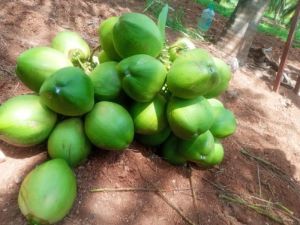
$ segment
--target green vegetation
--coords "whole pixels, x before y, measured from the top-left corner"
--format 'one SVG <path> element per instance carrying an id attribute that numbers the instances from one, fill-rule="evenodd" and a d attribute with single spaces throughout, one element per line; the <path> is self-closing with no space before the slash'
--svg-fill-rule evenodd
<path id="1" fill-rule="evenodd" d="M 188 36 L 192 38 L 199 39 L 203 39 L 202 34 L 199 33 L 199 31 L 193 28 L 187 28 L 184 24 L 183 20 L 184 16 L 184 11 L 181 7 L 177 9 L 175 9 L 169 6 L 169 12 L 168 17 L 166 22 L 166 26 L 172 29 L 182 33 L 183 35 Z M 158 18 L 158 16 L 162 9 L 166 3 L 166 1 L 162 0 L 146 0 L 146 6 L 144 12 L 149 12 L 156 18 Z"/>
<path id="2" fill-rule="evenodd" d="M 263 33 L 277 37 L 284 41 L 286 41 L 289 33 L 288 28 L 287 28 L 277 25 L 266 23 L 260 23 L 258 27 L 258 31 Z M 300 46 L 300 27 L 299 25 L 297 30 L 296 31 L 293 46 L 299 48 Z"/>
<path id="3" fill-rule="evenodd" d="M 282 13 L 286 13 L 288 16 L 283 19 L 280 19 L 283 21 L 278 22 L 277 20 L 275 23 L 275 13 L 271 6 L 265 13 L 264 17 L 267 19 L 260 23 L 258 27 L 258 31 L 263 33 L 277 37 L 284 41 L 286 41 L 288 36 L 289 31 L 289 27 L 288 25 L 290 22 L 291 16 L 287 13 L 288 9 Z M 231 13 L 233 12 L 236 5 L 238 1 L 236 0 L 229 0 L 225 1 L 225 0 L 221 1 L 220 4 L 217 3 L 211 0 L 196 0 L 196 2 L 205 7 L 208 6 L 209 3 L 213 3 L 215 8 L 215 12 L 225 17 L 230 17 Z M 300 47 L 300 25 L 299 25 L 296 31 L 295 36 L 295 41 L 294 46 L 296 47 Z"/>
<path id="4" fill-rule="evenodd" d="M 263 33 L 277 37 L 284 41 L 286 41 L 288 36 L 289 31 L 288 28 L 287 28 L 283 26 L 271 24 L 266 22 L 261 22 L 258 27 L 258 31 Z M 296 47 L 300 47 L 300 27 L 299 24 L 295 34 L 294 42 L 293 46 Z"/>
<path id="5" fill-rule="evenodd" d="M 230 16 L 234 10 L 235 7 L 237 3 L 237 0 L 225 1 L 224 1 L 219 4 L 211 0 L 196 0 L 196 2 L 203 6 L 207 7 L 209 3 L 213 3 L 214 5 L 214 9 L 216 13 L 225 17 L 230 17 Z"/>
<path id="6" fill-rule="evenodd" d="M 271 0 L 271 5 L 265 13 L 263 22 L 260 23 L 258 27 L 258 31 L 265 34 L 277 37 L 286 42 L 288 35 L 288 30 L 290 22 L 292 15 L 292 10 L 295 6 L 295 0 L 284 0 L 284 5 L 282 0 Z M 198 38 L 202 39 L 203 34 L 195 29 L 185 27 L 183 22 L 184 18 L 184 9 L 182 8 L 174 9 L 170 6 L 169 15 L 167 21 L 167 26 L 186 35 L 192 38 Z M 222 0 L 218 3 L 212 0 L 196 0 L 194 1 L 206 8 L 211 2 L 214 6 L 214 9 L 216 13 L 225 17 L 229 18 L 233 12 L 237 4 L 238 0 Z M 144 11 L 149 11 L 153 16 L 157 18 L 159 13 L 164 5 L 165 5 L 166 1 L 162 0 L 146 0 L 146 7 Z M 295 35 L 295 40 L 293 45 L 296 47 L 300 47 L 300 25 L 299 25 Z"/>
<path id="7" fill-rule="evenodd" d="M 275 36 L 283 40 L 286 40 L 288 34 L 288 30 L 286 28 L 276 25 L 278 26 L 276 26 L 272 24 L 266 23 L 262 22 L 264 23 L 260 23 L 258 27 L 258 31 L 274 36 Z"/>
<path id="8" fill-rule="evenodd" d="M 297 6 L 298 0 L 270 0 L 269 6 L 267 11 L 266 12 L 267 14 L 272 15 L 272 20 L 280 24 L 289 24 L 292 18 Z"/>

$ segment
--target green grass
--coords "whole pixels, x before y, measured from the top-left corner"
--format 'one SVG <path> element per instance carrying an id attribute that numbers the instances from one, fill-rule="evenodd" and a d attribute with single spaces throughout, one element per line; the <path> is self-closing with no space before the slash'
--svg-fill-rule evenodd
<path id="1" fill-rule="evenodd" d="M 279 38 L 284 41 L 287 39 L 288 34 L 288 30 L 279 26 L 276 26 L 272 24 L 264 23 L 260 23 L 258 27 L 258 31 L 269 35 L 275 36 Z"/>
<path id="2" fill-rule="evenodd" d="M 263 33 L 277 37 L 284 41 L 286 41 L 288 36 L 289 30 L 278 25 L 279 26 L 276 26 L 272 24 L 264 23 L 260 23 L 258 27 L 258 31 Z M 295 43 L 294 44 L 295 47 L 300 47 L 300 25 L 299 25 L 297 30 L 296 31 L 294 39 Z"/>
<path id="3" fill-rule="evenodd" d="M 188 28 L 184 26 L 183 20 L 184 16 L 184 12 L 183 8 L 179 8 L 175 9 L 171 7 L 169 9 L 168 17 L 166 22 L 166 26 L 183 34 L 186 36 L 196 39 L 200 39 L 203 40 L 203 37 L 201 33 L 197 30 L 193 28 Z M 146 6 L 144 12 L 147 11 L 151 13 L 155 18 L 158 18 L 159 14 L 166 3 L 164 0 L 146 0 Z"/>
<path id="4" fill-rule="evenodd" d="M 270 20 L 274 20 L 274 12 L 269 12 L 271 11 L 266 10 L 264 14 L 264 17 L 269 19 Z M 277 22 L 279 22 L 283 25 L 286 25 L 290 23 L 291 19 L 292 18 L 288 17 L 284 19 L 277 18 L 278 21 L 278 19 L 281 20 Z"/>

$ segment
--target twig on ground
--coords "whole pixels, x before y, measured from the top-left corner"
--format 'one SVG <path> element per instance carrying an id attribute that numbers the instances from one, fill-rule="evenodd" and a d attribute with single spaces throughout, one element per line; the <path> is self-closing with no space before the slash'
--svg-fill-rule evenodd
<path id="1" fill-rule="evenodd" d="M 242 148 L 241 147 L 240 151 L 242 154 L 249 158 L 253 159 L 259 163 L 265 168 L 270 170 L 280 178 L 290 184 L 292 188 L 299 197 L 300 194 L 300 189 L 298 185 L 297 187 L 297 181 L 293 178 L 287 174 L 280 168 L 268 161 L 262 158 L 252 154 L 244 149 Z"/>
<path id="2" fill-rule="evenodd" d="M 255 155 L 254 155 L 242 148 L 241 147 L 240 151 L 242 154 L 250 158 L 254 159 L 259 162 L 271 168 L 278 173 L 286 175 L 285 172 L 281 171 L 283 170 L 281 169 L 275 165 L 268 161 L 267 161 L 264 159 Z"/>
<path id="3" fill-rule="evenodd" d="M 15 74 L 12 72 L 0 65 L 0 71 L 2 71 L 8 74 L 13 76 Z"/>
<path id="4" fill-rule="evenodd" d="M 215 183 L 209 180 L 204 177 L 202 179 L 208 183 L 213 186 L 217 189 L 224 192 L 227 192 L 227 190 L 223 187 L 222 186 Z"/>
<path id="5" fill-rule="evenodd" d="M 270 192 L 273 198 L 274 196 L 275 198 L 275 194 L 271 187 L 270 183 L 268 183 L 268 180 L 264 181 L 265 180 L 261 181 L 261 184 L 265 186 Z"/>
<path id="6" fill-rule="evenodd" d="M 152 189 L 156 189 L 155 193 L 160 197 L 174 210 L 181 216 L 184 221 L 190 225 L 197 225 L 187 217 L 180 211 L 182 210 L 180 210 L 168 200 L 158 188 L 152 183 L 147 180 L 142 174 L 138 166 L 137 167 L 137 168 L 141 178 L 148 184 L 154 188 Z"/>
<path id="7" fill-rule="evenodd" d="M 237 203 L 247 207 L 255 211 L 260 214 L 265 216 L 272 220 L 281 224 L 285 224 L 284 223 L 283 219 L 279 216 L 275 215 L 267 208 L 265 208 L 262 206 L 257 205 L 253 204 L 250 203 L 238 196 L 233 196 L 225 194 L 221 194 L 219 197 L 225 200 L 229 201 L 233 203 Z"/>
<path id="8" fill-rule="evenodd" d="M 240 149 L 240 153 L 244 155 L 244 156 L 254 160 L 258 162 L 262 167 L 271 172 L 276 176 L 282 180 L 286 182 L 290 185 L 291 185 L 293 191 L 299 196 L 300 196 L 300 191 L 299 184 L 295 179 L 284 172 L 283 170 L 272 163 L 264 159 L 249 152 L 243 148 L 243 146 L 235 141 L 234 142 Z M 269 186 L 267 187 L 271 190 L 271 188 Z M 273 196 L 273 194 L 272 190 L 272 194 Z"/>
<path id="9" fill-rule="evenodd" d="M 260 173 L 259 164 L 257 164 L 257 175 L 258 179 L 259 191 L 259 195 L 261 198 L 262 194 L 261 183 L 260 177 Z"/>
<path id="10" fill-rule="evenodd" d="M 214 187 L 220 192 L 219 197 L 227 201 L 245 206 L 248 208 L 253 210 L 258 213 L 267 217 L 272 220 L 281 224 L 285 224 L 285 219 L 291 219 L 299 223 L 300 219 L 295 216 L 294 217 L 294 212 L 289 209 L 281 204 L 280 202 L 273 202 L 260 198 L 262 197 L 250 196 L 250 199 L 255 200 L 256 200 L 256 202 L 250 201 L 243 198 L 237 194 L 232 191 L 226 190 L 220 186 L 220 185 L 206 179 L 207 178 L 201 178 L 205 181 Z M 282 217 L 278 214 L 284 215 L 286 217 Z"/>
<path id="11" fill-rule="evenodd" d="M 17 84 L 14 89 L 13 92 L 14 94 L 19 87 L 20 85 L 20 82 L 17 82 Z"/>
<path id="12" fill-rule="evenodd" d="M 192 168 L 189 162 L 187 166 L 188 171 L 188 175 L 189 179 L 190 188 L 193 200 L 193 204 L 195 212 L 198 212 L 198 206 L 196 198 L 196 194 L 193 187 L 192 174 Z M 197 216 L 198 220 L 199 225 L 200 223 L 200 215 Z"/>
<path id="13" fill-rule="evenodd" d="M 193 187 L 192 176 L 192 169 L 189 163 L 188 166 L 188 173 L 190 188 L 193 200 L 193 204 L 195 209 L 196 209 L 196 197 L 195 197 L 196 195 Z"/>
<path id="14" fill-rule="evenodd" d="M 282 205 L 282 203 L 278 202 L 273 202 L 260 198 L 259 198 L 255 196 L 251 196 L 251 198 L 264 202 L 273 207 L 275 207 L 279 209 L 283 213 L 289 216 L 293 219 L 297 221 L 299 224 L 300 222 L 300 218 L 298 218 L 294 216 L 294 212 L 287 208 L 286 206 Z"/>
<path id="15" fill-rule="evenodd" d="M 158 190 L 158 191 L 155 193 L 159 196 L 174 210 L 182 217 L 182 219 L 190 225 L 197 225 L 193 222 L 180 211 L 182 210 L 180 210 L 175 206 Z"/>
<path id="16" fill-rule="evenodd" d="M 158 190 L 154 188 L 148 188 L 144 187 L 138 188 L 133 188 L 130 187 L 126 188 L 99 188 L 91 189 L 90 192 L 136 192 L 158 192 L 156 191 L 165 192 L 174 192 L 187 191 L 191 190 L 189 188 L 183 189 L 174 189 L 168 190 L 162 189 Z"/>
<path id="17" fill-rule="evenodd" d="M 281 204 L 282 203 L 277 202 L 273 204 L 275 205 L 275 206 L 282 210 L 282 212 L 293 219 L 298 222 L 299 225 L 300 223 L 300 218 L 299 218 L 295 216 L 294 217 L 294 212 L 290 210 Z"/>

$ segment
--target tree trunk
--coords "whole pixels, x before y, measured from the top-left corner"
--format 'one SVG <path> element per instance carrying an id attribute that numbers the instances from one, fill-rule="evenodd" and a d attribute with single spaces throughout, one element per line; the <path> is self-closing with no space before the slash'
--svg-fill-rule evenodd
<path id="1" fill-rule="evenodd" d="M 245 3 L 249 0 L 239 0 L 234 10 L 226 24 L 225 29 L 223 31 L 224 35 L 225 34 L 227 33 L 227 29 L 232 25 L 235 20 L 237 12 L 238 9 L 242 7 L 244 7 Z"/>
<path id="2" fill-rule="evenodd" d="M 225 35 L 219 40 L 218 46 L 226 52 L 227 52 L 229 56 L 234 57 L 238 59 L 240 65 L 244 65 L 246 61 L 250 47 L 251 47 L 253 39 L 256 33 L 257 26 L 259 23 L 267 6 L 268 6 L 269 0 L 240 0 L 239 4 L 238 4 L 236 9 L 235 16 Z"/>

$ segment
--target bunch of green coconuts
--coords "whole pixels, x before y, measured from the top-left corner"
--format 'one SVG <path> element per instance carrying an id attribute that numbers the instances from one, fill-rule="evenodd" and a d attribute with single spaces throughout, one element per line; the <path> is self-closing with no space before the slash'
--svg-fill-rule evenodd
<path id="1" fill-rule="evenodd" d="M 92 147 L 114 151 L 124 151 L 135 140 L 147 146 L 157 147 L 158 154 L 164 159 L 174 165 L 183 165 L 187 162 L 192 162 L 204 167 L 210 167 L 221 163 L 225 154 L 220 140 L 234 133 L 236 126 L 236 121 L 232 112 L 224 107 L 222 103 L 215 98 L 227 89 L 231 74 L 229 67 L 221 60 L 212 56 L 206 51 L 195 47 L 190 40 L 183 38 L 170 45 L 166 45 L 164 29 L 167 12 L 164 8 L 157 24 L 144 14 L 134 13 L 127 13 L 117 17 L 111 17 L 100 23 L 99 32 L 101 50 L 96 57 L 96 51 L 91 52 L 87 43 L 77 33 L 69 31 L 59 32 L 53 39 L 49 47 L 34 47 L 23 52 L 17 59 L 16 73 L 19 78 L 33 93 L 10 98 L 0 106 L 0 140 L 19 147 L 30 147 L 47 141 L 47 149 L 51 159 L 39 165 L 26 176 L 21 185 L 18 200 L 21 211 L 31 224 L 53 224 L 64 218 L 73 206 L 77 192 L 76 179 L 72 169 L 86 161 Z"/>

